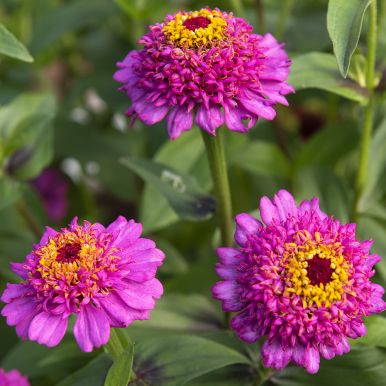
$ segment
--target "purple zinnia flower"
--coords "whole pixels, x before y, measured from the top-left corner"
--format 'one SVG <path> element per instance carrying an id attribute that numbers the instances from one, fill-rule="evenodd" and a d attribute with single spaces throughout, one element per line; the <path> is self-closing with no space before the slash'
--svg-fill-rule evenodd
<path id="1" fill-rule="evenodd" d="M 127 112 L 127 116 L 137 117 L 149 125 L 159 122 L 168 114 L 167 122 L 170 139 L 175 139 L 184 131 L 189 130 L 193 124 L 194 114 L 197 125 L 212 135 L 216 134 L 216 129 L 223 124 L 233 131 L 246 132 L 253 126 L 259 117 L 271 120 L 276 116 L 273 107 L 276 103 L 288 105 L 285 95 L 294 91 L 286 82 L 289 73 L 290 61 L 286 53 L 271 34 L 259 35 L 252 33 L 252 27 L 244 20 L 217 9 L 206 8 L 193 12 L 179 12 L 172 16 L 168 15 L 163 22 L 150 27 L 150 32 L 138 41 L 145 47 L 138 51 L 131 51 L 122 62 L 118 62 L 119 69 L 113 78 L 124 85 L 120 88 L 132 99 L 132 105 Z"/>
<path id="2" fill-rule="evenodd" d="M 231 325 L 242 340 L 252 343 L 266 335 L 262 351 L 264 365 L 276 369 L 284 368 L 290 361 L 305 368 L 309 373 L 315 373 L 319 370 L 320 355 L 327 360 L 350 351 L 349 338 L 354 339 L 365 335 L 366 329 L 361 317 L 386 310 L 386 303 L 381 299 L 385 289 L 369 280 L 374 274 L 373 266 L 381 260 L 377 254 L 369 254 L 373 241 L 358 242 L 355 233 L 355 224 L 344 225 L 320 211 L 318 198 L 302 202 L 298 207 L 291 194 L 281 189 L 271 202 L 266 196 L 260 200 L 260 212 L 263 223 L 245 213 L 237 216 L 235 239 L 240 248 L 219 248 L 217 252 L 220 258 L 216 271 L 224 281 L 218 282 L 213 288 L 214 297 L 222 301 L 223 311 L 239 313 L 232 318 Z"/>
<path id="3" fill-rule="evenodd" d="M 77 315 L 74 330 L 75 338 L 82 350 L 88 352 L 107 343 L 110 335 L 110 327 L 126 327 L 134 321 L 148 319 L 150 310 L 155 307 L 155 299 L 159 299 L 163 292 L 162 284 L 155 278 L 157 267 L 161 265 L 165 254 L 155 247 L 155 242 L 141 237 L 142 226 L 132 220 L 128 221 L 123 217 L 119 217 L 106 228 L 99 223 L 91 224 L 85 221 L 83 225 L 78 225 L 76 218 L 59 233 L 48 227 L 39 243 L 27 257 L 24 263 L 12 263 L 12 270 L 24 279 L 20 284 L 8 284 L 0 300 L 8 304 L 3 308 L 2 313 L 7 319 L 7 323 L 16 327 L 17 334 L 24 339 L 29 339 L 51 347 L 57 345 L 62 339 L 67 329 L 68 319 L 71 314 Z"/>
<path id="4" fill-rule="evenodd" d="M 31 184 L 38 193 L 42 201 L 48 217 L 54 221 L 60 221 L 65 217 L 68 211 L 68 195 L 69 185 L 64 175 L 54 168 L 47 168 L 36 178 L 30 182 Z"/>
<path id="5" fill-rule="evenodd" d="M 27 377 L 22 376 L 19 371 L 15 370 L 12 370 L 8 372 L 6 372 L 2 369 L 0 369 L 0 386 L 30 386 L 30 384 L 28 381 Z"/>

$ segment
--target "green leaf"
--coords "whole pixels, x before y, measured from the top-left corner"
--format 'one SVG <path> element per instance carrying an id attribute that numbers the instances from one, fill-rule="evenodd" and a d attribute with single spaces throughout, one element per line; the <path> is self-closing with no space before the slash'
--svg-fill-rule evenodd
<path id="1" fill-rule="evenodd" d="M 314 88 L 337 94 L 348 99 L 356 101 L 362 104 L 366 104 L 368 99 L 368 95 L 367 91 L 359 86 L 351 80 L 345 80 L 341 78 L 334 56 L 331 54 L 315 52 L 311 52 L 294 58 L 290 75 L 288 81 L 297 91 L 304 89 Z"/>
<path id="2" fill-rule="evenodd" d="M 373 0 L 329 0 L 327 16 L 327 28 L 333 44 L 334 53 L 337 60 L 340 72 L 344 78 L 347 76 L 350 64 L 351 58 L 357 46 L 361 32 L 364 17 L 366 10 Z"/>
<path id="3" fill-rule="evenodd" d="M 132 373 L 132 369 L 134 354 L 134 345 L 132 345 L 124 351 L 113 364 L 109 370 L 105 381 L 104 386 L 127 386 L 131 377 Z"/>
<path id="4" fill-rule="evenodd" d="M 1 209 L 13 203 L 19 198 L 20 194 L 20 183 L 11 179 L 11 178 L 4 176 L 0 177 L 0 209 Z"/>
<path id="5" fill-rule="evenodd" d="M 55 113 L 56 106 L 54 97 L 50 94 L 24 94 L 17 98 L 7 105 L 0 107 L 0 148 L 1 152 L 0 163 L 6 159 L 7 163 L 2 166 L 6 168 L 8 174 L 21 179 L 29 179 L 35 177 L 51 161 L 53 154 L 53 128 L 52 124 Z"/>
<path id="6" fill-rule="evenodd" d="M 194 336 L 189 336 L 179 335 L 157 338 L 147 341 L 141 342 L 137 345 L 136 354 L 134 361 L 134 370 L 136 374 L 141 374 L 141 381 L 136 382 L 132 382 L 133 385 L 142 385 L 142 379 L 148 386 L 181 386 L 194 379 L 202 375 L 233 364 L 249 364 L 249 359 L 240 353 L 228 347 L 210 340 Z"/>
<path id="7" fill-rule="evenodd" d="M 101 354 L 96 358 L 91 361 L 85 366 L 79 370 L 65 378 L 64 380 L 57 384 L 57 386 L 84 386 L 88 385 L 97 386 L 104 386 L 104 382 L 108 371 L 111 366 L 111 361 L 110 357 L 106 354 Z"/>
<path id="8" fill-rule="evenodd" d="M 160 272 L 166 275 L 176 275 L 188 272 L 188 264 L 185 259 L 180 252 L 172 243 L 165 239 L 157 237 L 153 237 L 157 244 L 157 247 L 164 251 L 167 257 L 164 262 L 162 266 L 159 268 Z"/>
<path id="9" fill-rule="evenodd" d="M 91 7 L 89 0 L 82 0 L 69 3 L 65 3 L 60 6 L 56 7 L 51 11 L 46 13 L 37 20 L 30 45 L 31 52 L 36 54 L 51 46 L 60 38 L 67 33 L 76 31 L 81 28 L 85 28 L 100 23 L 117 11 L 117 7 L 110 0 L 101 0 L 94 2 Z"/>
<path id="10" fill-rule="evenodd" d="M 290 163 L 278 146 L 273 143 L 262 141 L 250 141 L 238 154 L 238 156 L 233 159 L 234 163 L 246 170 L 259 175 L 275 176 L 279 177 L 288 178 L 290 177 Z"/>
<path id="11" fill-rule="evenodd" d="M 294 182 L 295 190 L 295 196 L 300 199 L 304 199 L 309 200 L 314 197 L 319 197 L 321 210 L 329 215 L 331 215 L 343 222 L 348 221 L 351 207 L 348 189 L 341 178 L 336 175 L 333 170 L 325 167 L 310 167 L 301 170 L 296 174 Z"/>
<path id="12" fill-rule="evenodd" d="M 33 62 L 33 59 L 24 45 L 19 41 L 16 38 L 11 32 L 6 29 L 4 25 L 0 24 L 0 53 L 10 57 L 18 59 L 25 62 Z"/>
<path id="13" fill-rule="evenodd" d="M 366 329 L 366 335 L 358 339 L 352 340 L 350 342 L 350 346 L 360 344 L 366 345 L 375 346 L 386 348 L 386 318 L 377 315 L 373 315 L 365 319 Z"/>
<path id="14" fill-rule="evenodd" d="M 352 122 L 345 123 L 333 124 L 323 128 L 319 131 L 309 140 L 305 143 L 297 153 L 294 162 L 295 167 L 297 170 L 314 165 L 327 166 L 333 167 L 343 157 L 356 148 L 358 141 L 358 132 L 355 128 L 355 123 Z"/>
<path id="15" fill-rule="evenodd" d="M 167 140 L 163 146 L 159 149 L 154 158 L 155 161 L 172 167 L 181 172 L 190 174 L 197 178 L 204 189 L 208 188 L 211 180 L 206 158 L 204 154 L 204 148 L 202 139 L 199 130 L 200 129 L 188 131 L 176 141 Z M 150 184 L 146 184 L 143 195 L 140 212 L 140 219 L 143 224 L 145 232 L 153 231 L 169 225 L 179 220 L 178 216 L 162 193 Z"/>
<path id="16" fill-rule="evenodd" d="M 120 159 L 121 164 L 127 167 L 146 181 L 146 182 L 151 183 L 164 194 L 175 211 L 181 218 L 198 221 L 207 219 L 211 217 L 215 210 L 215 201 L 213 197 L 203 192 L 193 177 L 189 175 L 179 172 L 165 165 L 144 159 L 128 158 L 129 157 Z"/>
<path id="17" fill-rule="evenodd" d="M 343 386 L 347 385 L 354 386 L 384 386 L 386 375 L 386 350 L 379 348 L 354 346 L 350 353 L 333 359 L 328 361 L 322 360 L 319 372 L 316 374 L 308 374 L 302 369 L 293 367 L 289 367 L 282 371 L 275 374 L 271 377 L 271 384 L 282 386 L 308 386 L 312 385 L 323 386 Z"/>

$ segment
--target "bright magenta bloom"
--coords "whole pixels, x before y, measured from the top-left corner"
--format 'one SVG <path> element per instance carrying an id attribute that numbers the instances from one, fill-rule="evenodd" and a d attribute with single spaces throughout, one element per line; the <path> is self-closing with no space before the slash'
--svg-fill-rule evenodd
<path id="1" fill-rule="evenodd" d="M 168 15 L 163 22 L 150 27 L 150 32 L 138 41 L 145 47 L 138 51 L 131 51 L 123 61 L 118 63 L 119 70 L 114 75 L 115 80 L 123 84 L 121 88 L 132 99 L 132 105 L 127 112 L 127 116 L 137 117 L 150 126 L 167 117 L 169 137 L 175 140 L 182 132 L 191 129 L 195 117 L 196 124 L 214 136 L 216 129 L 223 124 L 233 131 L 246 132 L 253 126 L 259 117 L 271 120 L 276 116 L 273 107 L 276 103 L 288 105 L 284 95 L 294 91 L 286 82 L 289 72 L 290 61 L 286 53 L 271 34 L 262 36 L 252 33 L 252 27 L 244 20 L 217 9 L 206 8 L 193 12 L 180 12 L 172 16 Z"/>
<path id="2" fill-rule="evenodd" d="M 217 272 L 223 280 L 213 287 L 214 297 L 222 301 L 223 311 L 239 313 L 232 319 L 231 326 L 245 342 L 254 342 L 266 335 L 262 351 L 264 366 L 281 369 L 291 361 L 313 374 L 319 370 L 320 355 L 327 360 L 350 351 L 349 338 L 354 339 L 365 335 L 366 329 L 362 317 L 386 310 L 386 303 L 381 299 L 385 289 L 369 280 L 374 274 L 373 266 L 381 259 L 377 254 L 369 254 L 373 241 L 360 241 L 356 239 L 355 224 L 342 225 L 339 221 L 329 217 L 320 210 L 317 198 L 302 202 L 298 207 L 291 194 L 281 189 L 271 202 L 266 196 L 260 200 L 260 212 L 263 223 L 247 214 L 241 214 L 236 217 L 236 227 L 235 239 L 240 248 L 218 248 L 220 260 L 217 266 Z"/>
<path id="3" fill-rule="evenodd" d="M 106 228 L 100 224 L 91 224 L 85 221 L 83 225 L 78 225 L 76 217 L 68 227 L 58 232 L 48 227 L 39 243 L 27 257 L 24 263 L 12 265 L 13 271 L 23 278 L 21 284 L 8 284 L 0 300 L 8 304 L 1 310 L 9 325 L 16 326 L 17 334 L 24 339 L 29 339 L 51 347 L 57 345 L 62 339 L 68 326 L 68 318 L 72 313 L 77 316 L 74 328 L 74 335 L 82 350 L 88 352 L 107 343 L 110 335 L 110 327 L 126 327 L 134 321 L 148 319 L 150 310 L 154 308 L 155 302 L 163 293 L 162 285 L 155 277 L 157 267 L 161 265 L 165 254 L 155 247 L 155 243 L 151 240 L 140 238 L 142 226 L 132 220 L 128 221 L 123 217 L 119 217 Z"/>
<path id="4" fill-rule="evenodd" d="M 15 370 L 12 370 L 8 372 L 6 372 L 2 369 L 0 369 L 0 386 L 30 386 L 30 384 L 28 381 L 27 377 L 22 376 L 19 371 Z"/>

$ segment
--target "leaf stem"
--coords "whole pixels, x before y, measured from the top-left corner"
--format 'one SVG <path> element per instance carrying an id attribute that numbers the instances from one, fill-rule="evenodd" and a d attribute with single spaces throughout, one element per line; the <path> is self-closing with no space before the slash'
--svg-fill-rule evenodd
<path id="1" fill-rule="evenodd" d="M 263 0 L 256 0 L 256 4 L 258 23 L 258 30 L 259 34 L 264 34 L 266 30 L 265 23 L 265 14 L 264 9 Z"/>
<path id="2" fill-rule="evenodd" d="M 201 130 L 206 149 L 207 156 L 214 186 L 215 193 L 217 200 L 217 211 L 221 233 L 222 242 L 222 246 L 229 247 L 233 245 L 232 218 L 232 210 L 231 197 L 226 162 L 222 134 L 222 127 L 217 132 L 217 136 L 213 136 L 202 130 Z"/>
<path id="3" fill-rule="evenodd" d="M 375 68 L 376 58 L 377 36 L 377 1 L 375 0 L 370 5 L 370 15 L 368 35 L 367 65 L 366 80 L 366 84 L 369 94 L 369 101 L 365 110 L 360 146 L 360 154 L 359 165 L 357 174 L 353 213 L 353 221 L 357 220 L 358 215 L 360 211 L 360 200 L 364 190 L 367 179 L 370 148 L 373 128 L 374 103 L 374 90 Z"/>
<path id="4" fill-rule="evenodd" d="M 110 338 L 108 342 L 104 347 L 105 351 L 111 356 L 115 362 L 119 357 L 132 343 L 128 337 L 125 332 L 120 329 L 116 329 L 112 328 L 110 331 Z"/>
<path id="5" fill-rule="evenodd" d="M 15 203 L 15 207 L 30 229 L 34 235 L 38 239 L 40 239 L 42 235 L 42 228 L 34 215 L 30 210 L 25 204 L 23 201 L 20 200 Z"/>
<path id="6" fill-rule="evenodd" d="M 284 0 L 284 4 L 281 4 L 280 14 L 278 20 L 276 28 L 276 38 L 279 42 L 282 38 L 284 33 L 288 18 L 291 13 L 294 4 L 294 0 Z"/>

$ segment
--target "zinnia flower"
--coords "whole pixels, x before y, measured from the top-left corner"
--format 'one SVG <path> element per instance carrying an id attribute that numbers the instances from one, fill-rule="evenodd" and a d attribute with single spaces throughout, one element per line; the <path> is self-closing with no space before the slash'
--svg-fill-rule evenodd
<path id="1" fill-rule="evenodd" d="M 86 221 L 79 226 L 76 218 L 59 233 L 48 227 L 39 243 L 27 257 L 24 263 L 12 263 L 12 269 L 24 280 L 19 284 L 8 284 L 1 298 L 7 305 L 1 310 L 9 325 L 15 326 L 19 336 L 51 347 L 57 345 L 62 339 L 66 331 L 69 316 L 73 314 L 77 316 L 74 328 L 75 338 L 82 350 L 87 352 L 108 342 L 110 334 L 110 327 L 126 327 L 134 321 L 148 319 L 150 310 L 154 308 L 155 302 L 163 293 L 162 285 L 155 277 L 157 267 L 161 265 L 165 254 L 155 247 L 155 242 L 141 237 L 142 226 L 132 220 L 128 221 L 123 217 L 119 217 L 106 228 L 99 223 L 91 224 Z"/>
<path id="2" fill-rule="evenodd" d="M 294 91 L 286 82 L 289 72 L 290 61 L 286 53 L 271 34 L 259 35 L 252 33 L 252 27 L 244 20 L 217 9 L 205 8 L 194 12 L 179 12 L 172 16 L 168 15 L 163 22 L 150 27 L 150 32 L 138 41 L 145 47 L 138 51 L 131 51 L 122 62 L 118 62 L 119 69 L 113 78 L 124 85 L 120 88 L 132 99 L 132 105 L 127 112 L 127 116 L 137 117 L 149 125 L 159 122 L 168 114 L 167 121 L 169 136 L 173 139 L 192 127 L 195 114 L 196 125 L 214 136 L 217 128 L 223 124 L 233 131 L 246 132 L 254 125 L 258 117 L 271 120 L 276 116 L 273 107 L 276 103 L 288 105 L 284 95 Z"/>
<path id="3" fill-rule="evenodd" d="M 12 370 L 8 372 L 6 372 L 2 369 L 0 369 L 0 386 L 30 386 L 30 384 L 28 381 L 27 377 L 22 376 L 19 371 L 15 370 Z"/>
<path id="4" fill-rule="evenodd" d="M 235 239 L 240 248 L 218 248 L 219 261 L 216 271 L 224 281 L 218 282 L 213 289 L 214 297 L 222 301 L 223 311 L 239 313 L 232 318 L 231 325 L 242 340 L 252 343 L 266 335 L 266 339 L 262 349 L 263 365 L 277 369 L 283 368 L 291 361 L 304 368 L 310 373 L 317 373 L 321 356 L 327 360 L 350 351 L 349 338 L 354 339 L 365 335 L 366 329 L 361 317 L 386 310 L 386 304 L 382 299 L 384 290 L 380 285 L 371 283 L 370 279 L 374 273 L 373 266 L 381 260 L 377 254 L 369 254 L 373 241 L 360 241 L 356 239 L 355 224 L 344 225 L 320 211 L 317 197 L 297 206 L 291 194 L 281 189 L 271 202 L 266 196 L 260 200 L 260 212 L 263 223 L 245 213 L 237 216 Z"/>

